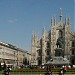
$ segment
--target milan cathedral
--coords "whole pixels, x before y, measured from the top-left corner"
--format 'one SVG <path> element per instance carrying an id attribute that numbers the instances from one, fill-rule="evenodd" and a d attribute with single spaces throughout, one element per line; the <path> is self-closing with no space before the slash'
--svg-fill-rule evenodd
<path id="1" fill-rule="evenodd" d="M 50 31 L 46 32 L 45 28 L 44 26 L 42 32 L 42 36 L 40 39 L 34 32 L 32 35 L 32 54 L 31 61 L 31 65 L 43 65 L 49 60 L 54 57 L 60 55 L 58 56 L 62 55 L 60 56 L 65 57 L 69 60 L 70 60 L 71 63 L 75 64 L 75 61 L 73 57 L 72 56 L 74 54 L 75 55 L 75 52 L 74 53 L 72 52 L 75 51 L 75 49 L 75 47 L 73 50 L 72 48 L 73 41 L 75 46 L 75 34 L 73 31 L 72 33 L 71 26 L 70 17 L 65 17 L 65 22 L 63 22 L 62 17 L 63 17 L 62 13 L 62 9 L 60 8 L 59 22 L 56 21 L 56 17 L 55 16 L 51 18 L 51 27 Z M 56 52 L 56 49 L 59 48 L 59 52 Z M 74 37 L 74 42 L 73 40 Z M 70 58 L 72 57 L 72 59 Z"/>

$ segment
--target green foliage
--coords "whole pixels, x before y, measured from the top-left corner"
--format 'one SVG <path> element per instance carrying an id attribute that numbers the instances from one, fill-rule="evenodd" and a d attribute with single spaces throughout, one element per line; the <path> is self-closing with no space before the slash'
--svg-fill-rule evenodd
<path id="1" fill-rule="evenodd" d="M 17 68 L 12 70 L 11 69 L 10 74 L 45 74 L 46 73 L 46 69 L 42 69 L 36 68 L 32 69 L 28 68 L 20 69 Z M 70 68 L 72 69 L 68 69 L 67 72 L 64 73 L 68 74 L 75 74 L 75 68 Z M 61 68 L 52 68 L 52 73 L 58 74 L 60 69 Z M 0 72 L 1 74 L 3 73 L 1 72 Z"/>
<path id="2" fill-rule="evenodd" d="M 18 68 L 10 71 L 13 72 L 46 72 L 46 69 L 32 68 L 34 69 L 26 68 L 21 69 L 23 68 L 19 69 Z M 51 68 L 52 72 L 59 72 L 60 70 L 60 68 L 52 68 L 52 70 Z M 69 68 L 71 69 L 67 69 L 67 72 L 75 72 L 75 68 Z"/>

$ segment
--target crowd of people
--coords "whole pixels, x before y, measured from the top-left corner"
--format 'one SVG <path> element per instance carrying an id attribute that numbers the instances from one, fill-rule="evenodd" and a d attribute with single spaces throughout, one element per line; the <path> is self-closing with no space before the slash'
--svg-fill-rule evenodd
<path id="1" fill-rule="evenodd" d="M 9 66 L 5 65 L 7 64 L 5 62 L 3 66 L 4 74 L 5 75 L 9 75 L 10 74 L 10 70 Z M 48 66 L 43 67 L 45 66 L 41 66 L 42 69 L 44 67 L 46 70 L 46 75 L 52 75 L 52 68 L 54 67 Z M 68 68 L 65 66 L 61 68 L 59 72 L 59 75 L 64 75 L 64 74 L 67 70 Z M 30 66 L 30 69 L 33 69 L 33 66 Z M 23 68 L 22 66 L 21 68 Z"/>
<path id="2" fill-rule="evenodd" d="M 59 75 L 64 75 L 68 69 L 66 66 L 64 67 L 62 67 L 59 71 Z M 47 71 L 46 75 L 52 75 L 52 70 L 51 66 L 47 66 L 46 69 L 46 73 Z"/>

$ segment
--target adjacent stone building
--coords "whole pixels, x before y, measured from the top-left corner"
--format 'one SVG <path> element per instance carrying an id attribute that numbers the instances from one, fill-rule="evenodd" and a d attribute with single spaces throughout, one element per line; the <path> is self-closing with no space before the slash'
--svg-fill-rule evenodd
<path id="1" fill-rule="evenodd" d="M 75 64 L 75 33 L 70 34 L 72 35 L 71 39 L 72 43 L 71 50 L 71 62 L 74 66 Z"/>
<path id="2" fill-rule="evenodd" d="M 16 47 L 17 46 L 13 46 L 13 45 L 2 42 L 0 42 L 0 61 L 1 65 L 3 65 L 5 61 L 6 65 L 10 65 L 14 67 L 24 65 L 30 65 L 31 59 L 31 54 L 27 52 L 29 51 L 26 51 Z"/>
<path id="3" fill-rule="evenodd" d="M 55 52 L 57 48 L 61 49 L 63 53 L 63 55 L 61 56 L 65 57 L 70 60 L 71 58 L 72 52 L 71 48 L 72 50 L 72 40 L 71 40 L 73 32 L 72 33 L 71 26 L 70 17 L 65 17 L 65 22 L 63 22 L 62 17 L 63 17 L 62 13 L 62 9 L 60 8 L 59 22 L 56 21 L 56 17 L 54 17 L 56 16 L 52 17 L 51 22 L 51 27 L 50 31 L 46 32 L 45 27 L 43 28 L 42 32 L 42 36 L 40 39 L 34 32 L 32 35 L 32 54 L 31 61 L 31 65 L 43 65 L 51 58 L 55 57 Z M 56 55 L 58 55 L 57 53 Z"/>

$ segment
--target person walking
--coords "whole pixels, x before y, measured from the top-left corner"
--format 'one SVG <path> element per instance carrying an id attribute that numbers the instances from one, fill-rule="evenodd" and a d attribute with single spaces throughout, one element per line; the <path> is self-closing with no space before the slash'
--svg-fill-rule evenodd
<path id="1" fill-rule="evenodd" d="M 52 75 L 52 71 L 50 66 L 47 66 L 47 70 L 46 68 L 48 75 Z"/>
<path id="2" fill-rule="evenodd" d="M 64 73 L 63 69 L 60 69 L 59 74 L 60 75 L 64 75 Z"/>
<path id="3" fill-rule="evenodd" d="M 4 75 L 9 75 L 9 71 L 10 71 L 9 67 L 6 67 L 4 70 Z"/>

